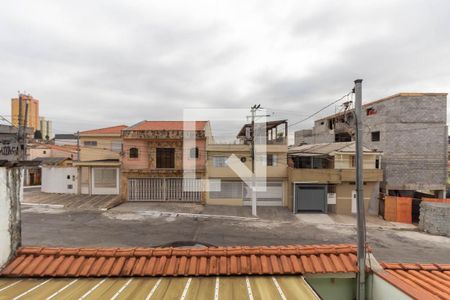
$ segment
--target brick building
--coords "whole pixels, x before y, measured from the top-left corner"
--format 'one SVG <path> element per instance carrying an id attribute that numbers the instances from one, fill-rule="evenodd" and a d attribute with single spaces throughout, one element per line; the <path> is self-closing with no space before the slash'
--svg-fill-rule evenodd
<path id="1" fill-rule="evenodd" d="M 364 145 L 369 148 L 383 152 L 381 167 L 384 173 L 382 185 L 382 189 L 386 194 L 407 196 L 412 195 L 414 191 L 421 191 L 434 194 L 441 197 L 445 195 L 447 177 L 447 93 L 401 93 L 372 102 L 363 105 Z M 306 144 L 343 142 L 354 140 L 354 118 L 352 109 L 348 109 L 338 113 L 315 121 L 313 129 L 301 130 L 295 133 L 295 145 Z"/>

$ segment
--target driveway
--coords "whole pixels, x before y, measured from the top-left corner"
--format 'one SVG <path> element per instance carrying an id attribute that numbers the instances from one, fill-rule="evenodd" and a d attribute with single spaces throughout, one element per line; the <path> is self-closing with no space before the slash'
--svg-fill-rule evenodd
<path id="1" fill-rule="evenodd" d="M 285 220 L 246 220 L 194 217 L 174 214 L 162 215 L 126 212 L 100 211 L 83 211 L 29 206 L 22 209 L 23 245 L 76 247 L 109 246 L 153 246 L 164 245 L 177 241 L 193 241 L 220 246 L 241 245 L 276 245 L 356 243 L 356 229 L 348 224 L 317 224 L 301 222 L 293 219 Z M 408 231 L 378 227 L 369 227 L 367 240 L 377 258 L 381 261 L 393 262 L 450 263 L 450 238 L 430 235 L 414 231 Z"/>
<path id="2" fill-rule="evenodd" d="M 44 193 L 38 190 L 30 189 L 24 189 L 22 205 L 29 206 L 33 206 L 37 205 L 53 207 L 74 209 L 93 210 L 106 210 L 119 204 L 121 201 L 118 195 L 86 195 L 64 194 Z"/>

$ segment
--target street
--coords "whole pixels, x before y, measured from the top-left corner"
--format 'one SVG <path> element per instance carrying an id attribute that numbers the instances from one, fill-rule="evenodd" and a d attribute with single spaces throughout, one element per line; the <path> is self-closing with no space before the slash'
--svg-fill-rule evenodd
<path id="1" fill-rule="evenodd" d="M 304 224 L 294 221 L 265 221 L 229 220 L 210 218 L 196 218 L 181 216 L 157 216 L 151 215 L 138 217 L 132 213 L 113 214 L 109 212 L 93 211 L 80 211 L 54 208 L 32 207 L 23 207 L 22 212 L 22 224 L 23 244 L 27 246 L 104 247 L 144 247 L 164 245 L 178 241 L 193 241 L 220 246 L 245 245 L 276 245 L 356 243 L 356 232 L 353 226 L 319 225 Z M 367 240 L 375 256 L 379 261 L 394 262 L 447 263 L 450 259 L 450 238 L 431 235 L 414 231 L 374 228 L 369 228 Z"/>

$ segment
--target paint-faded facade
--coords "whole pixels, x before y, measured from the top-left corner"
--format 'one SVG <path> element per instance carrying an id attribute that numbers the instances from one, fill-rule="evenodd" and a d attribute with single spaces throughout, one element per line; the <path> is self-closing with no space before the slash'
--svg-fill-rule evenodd
<path id="1" fill-rule="evenodd" d="M 199 185 L 195 180 L 205 178 L 206 172 L 206 143 L 211 134 L 208 121 L 197 121 L 191 129 L 182 121 L 143 121 L 127 128 L 122 131 L 123 147 L 121 176 L 121 195 L 123 199 L 134 201 L 183 201 L 200 202 L 204 201 L 204 193 L 199 191 L 183 191 L 183 184 Z M 189 174 L 192 178 L 189 183 L 182 181 L 184 174 Z M 190 135 L 190 145 L 184 145 L 184 135 Z"/>
<path id="2" fill-rule="evenodd" d="M 442 196 L 446 188 L 447 178 L 447 122 L 446 118 L 447 106 L 447 93 L 401 93 L 372 102 L 363 105 L 364 143 L 368 148 L 384 152 L 381 164 L 384 174 L 384 179 L 381 186 L 384 193 L 395 195 L 409 195 L 415 191 L 423 191 Z M 295 135 L 295 144 L 333 143 L 354 140 L 354 119 L 351 109 L 315 121 L 313 129 L 297 131 Z"/>

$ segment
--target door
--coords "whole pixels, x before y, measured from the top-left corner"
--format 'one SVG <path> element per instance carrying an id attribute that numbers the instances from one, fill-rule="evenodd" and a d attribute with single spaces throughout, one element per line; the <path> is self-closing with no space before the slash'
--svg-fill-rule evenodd
<path id="1" fill-rule="evenodd" d="M 357 212 L 357 195 L 356 190 L 353 190 L 352 193 L 351 211 L 352 214 L 356 214 Z"/>
<path id="2" fill-rule="evenodd" d="M 322 212 L 326 213 L 327 209 L 327 185 L 311 185 L 295 184 L 295 196 L 296 212 Z"/>

